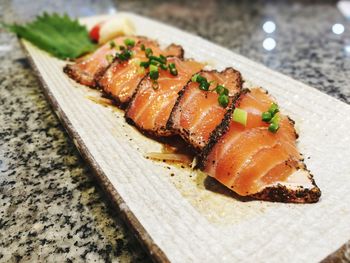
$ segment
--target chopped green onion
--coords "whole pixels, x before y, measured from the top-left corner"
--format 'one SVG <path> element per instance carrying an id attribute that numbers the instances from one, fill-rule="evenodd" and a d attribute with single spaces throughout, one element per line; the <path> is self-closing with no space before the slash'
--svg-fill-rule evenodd
<path id="1" fill-rule="evenodd" d="M 275 123 L 270 123 L 269 127 L 268 128 L 269 131 L 274 133 L 278 131 L 277 130 L 279 129 L 279 124 Z"/>
<path id="2" fill-rule="evenodd" d="M 197 78 L 199 75 L 200 74 L 196 74 L 192 76 L 191 81 L 193 82 L 197 82 Z"/>
<path id="3" fill-rule="evenodd" d="M 207 82 L 203 81 L 199 83 L 199 89 L 200 89 L 204 91 L 208 91 L 209 89 L 210 84 Z M 198 80 L 198 77 L 197 78 Z"/>
<path id="4" fill-rule="evenodd" d="M 176 65 L 174 63 L 170 63 L 169 65 L 169 69 L 170 73 L 174 76 L 177 76 L 178 74 L 178 70 L 177 72 Z"/>
<path id="5" fill-rule="evenodd" d="M 280 116 L 277 114 L 279 111 L 278 105 L 276 103 L 272 103 L 268 111 L 262 113 L 262 120 L 265 122 L 269 123 L 268 131 L 275 133 L 279 128 Z"/>
<path id="6" fill-rule="evenodd" d="M 119 50 L 123 51 L 124 49 L 125 51 L 125 47 L 123 46 L 119 46 Z"/>
<path id="7" fill-rule="evenodd" d="M 148 57 L 152 55 L 153 53 L 152 49 L 150 48 L 146 48 L 145 51 L 146 57 Z"/>
<path id="8" fill-rule="evenodd" d="M 150 78 L 153 80 L 157 80 L 159 76 L 159 72 L 157 71 L 150 71 Z"/>
<path id="9" fill-rule="evenodd" d="M 125 50 L 121 53 L 116 55 L 118 58 L 119 59 L 123 61 L 125 61 L 131 58 L 133 54 L 132 51 L 128 50 Z"/>
<path id="10" fill-rule="evenodd" d="M 145 45 L 143 44 L 141 44 L 141 50 L 144 51 L 145 49 Z"/>
<path id="11" fill-rule="evenodd" d="M 176 76 L 178 75 L 178 72 L 176 68 L 170 68 L 170 71 L 171 75 Z"/>
<path id="12" fill-rule="evenodd" d="M 135 40 L 131 39 L 126 39 L 125 38 L 124 43 L 126 46 L 131 46 L 132 48 L 135 44 Z"/>
<path id="13" fill-rule="evenodd" d="M 146 68 L 148 68 L 150 64 L 149 62 L 140 62 L 140 66 Z"/>
<path id="14" fill-rule="evenodd" d="M 111 54 L 107 54 L 106 57 L 107 62 L 110 64 L 113 62 L 114 58 L 115 57 Z"/>
<path id="15" fill-rule="evenodd" d="M 276 115 L 273 116 L 270 122 L 272 123 L 279 124 L 280 120 L 280 116 L 276 114 Z"/>
<path id="16" fill-rule="evenodd" d="M 111 49 L 116 47 L 116 43 L 113 41 L 111 41 L 109 42 L 110 46 Z"/>
<path id="17" fill-rule="evenodd" d="M 263 112 L 262 115 L 262 120 L 265 122 L 269 122 L 271 120 L 272 116 L 273 115 L 269 112 Z"/>
<path id="18" fill-rule="evenodd" d="M 152 61 L 156 61 L 163 64 L 167 62 L 166 61 L 164 62 L 165 61 L 161 58 L 156 56 L 150 55 L 148 58 Z"/>
<path id="19" fill-rule="evenodd" d="M 158 66 L 161 64 L 159 61 L 153 60 L 149 60 L 149 63 L 153 65 Z"/>
<path id="20" fill-rule="evenodd" d="M 196 79 L 196 82 L 200 83 L 203 82 L 207 82 L 207 79 L 204 77 L 200 75 L 198 75 Z"/>
<path id="21" fill-rule="evenodd" d="M 160 60 L 161 58 L 164 64 L 167 62 L 167 58 L 161 54 L 161 55 L 159 56 Z"/>
<path id="22" fill-rule="evenodd" d="M 272 103 L 268 111 L 272 114 L 273 117 L 279 110 L 279 108 L 277 104 L 276 103 Z"/>
<path id="23" fill-rule="evenodd" d="M 236 107 L 233 113 L 233 121 L 240 123 L 245 126 L 246 126 L 247 122 L 247 112 L 245 110 L 237 108 Z"/>
<path id="24" fill-rule="evenodd" d="M 218 101 L 221 106 L 225 108 L 228 106 L 229 102 L 229 97 L 227 95 L 223 94 L 222 94 L 218 97 Z"/>
<path id="25" fill-rule="evenodd" d="M 221 85 L 218 85 L 215 89 L 215 90 L 218 94 L 222 94 L 224 91 L 225 87 Z"/>
<path id="26" fill-rule="evenodd" d="M 169 68 L 164 64 L 161 64 L 159 65 L 161 69 L 166 70 Z"/>
<path id="27" fill-rule="evenodd" d="M 222 85 L 217 85 L 217 88 L 216 86 L 215 91 L 220 95 L 222 94 L 227 95 L 229 94 L 229 90 Z"/>
<path id="28" fill-rule="evenodd" d="M 159 76 L 159 74 L 158 67 L 156 66 L 151 64 L 150 67 L 150 78 L 153 80 L 157 80 Z"/>
<path id="29" fill-rule="evenodd" d="M 150 67 L 150 71 L 158 71 L 158 67 L 154 65 L 151 64 Z"/>

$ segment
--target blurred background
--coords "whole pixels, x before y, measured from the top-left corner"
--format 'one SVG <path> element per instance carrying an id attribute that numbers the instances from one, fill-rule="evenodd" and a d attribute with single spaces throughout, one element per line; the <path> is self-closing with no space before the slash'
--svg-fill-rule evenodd
<path id="1" fill-rule="evenodd" d="M 150 260 L 111 204 L 93 179 L 89 170 L 43 96 L 40 86 L 15 36 L 0 29 L 0 172 L 0 262 L 28 262 L 43 261 L 76 262 L 83 261 L 109 262 L 117 260 L 125 262 L 144 262 Z M 200 36 L 303 82 L 346 103 L 350 103 L 350 1 L 310 1 L 244 1 L 216 0 L 199 1 L 121 0 L 81 0 L 69 1 L 58 0 L 38 1 L 16 0 L 0 0 L 0 22 L 28 22 L 43 11 L 65 13 L 76 17 L 125 11 L 134 12 L 166 23 Z"/>
<path id="2" fill-rule="evenodd" d="M 66 13 L 72 16 L 88 16 L 96 14 L 115 13 L 119 11 L 130 11 L 156 19 L 203 37 L 259 62 L 318 88 L 344 101 L 349 103 L 350 89 L 346 76 L 350 73 L 350 21 L 350 1 L 306 1 L 302 0 L 290 1 L 251 1 L 209 0 L 205 1 L 195 0 L 191 1 L 127 0 L 120 1 L 104 0 L 100 1 L 88 0 L 62 1 L 49 1 L 1 0 L 1 20 L 20 22 L 30 20 L 36 15 L 44 11 Z"/>

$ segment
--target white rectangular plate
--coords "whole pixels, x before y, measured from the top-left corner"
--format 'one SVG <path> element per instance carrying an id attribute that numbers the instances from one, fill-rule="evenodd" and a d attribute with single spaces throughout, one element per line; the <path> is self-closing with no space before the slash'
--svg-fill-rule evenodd
<path id="1" fill-rule="evenodd" d="M 136 26 L 138 35 L 144 35 L 158 40 L 162 44 L 176 43 L 182 45 L 185 50 L 185 56 L 202 61 L 208 61 L 219 69 L 231 66 L 241 71 L 247 86 L 258 85 L 267 89 L 276 97 L 283 110 L 295 120 L 300 134 L 299 147 L 322 192 L 321 200 L 315 204 L 287 204 L 256 201 L 242 202 L 229 195 L 218 186 L 207 180 L 202 174 L 182 168 L 148 160 L 143 156 L 148 152 L 160 151 L 160 144 L 142 135 L 134 128 L 126 124 L 123 118 L 123 112 L 94 103 L 88 97 L 97 92 L 80 85 L 69 79 L 61 70 L 65 62 L 52 57 L 25 41 L 23 43 L 44 85 L 44 91 L 79 149 L 117 202 L 126 217 L 156 259 L 175 262 L 240 262 L 244 261 L 293 262 L 318 262 L 337 249 L 350 238 L 350 110 L 349 106 L 316 90 L 212 43 L 169 26 L 129 13 L 119 13 L 118 16 L 128 16 Z M 81 20 L 89 26 L 106 17 L 99 16 Z"/>

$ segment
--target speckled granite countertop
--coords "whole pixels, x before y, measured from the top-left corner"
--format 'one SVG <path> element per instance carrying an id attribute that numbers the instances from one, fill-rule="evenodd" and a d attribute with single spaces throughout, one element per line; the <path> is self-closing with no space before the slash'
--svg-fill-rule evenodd
<path id="1" fill-rule="evenodd" d="M 69 262 L 90 261 L 101 262 L 120 261 L 124 262 L 135 261 L 143 262 L 151 261 L 131 233 L 92 177 L 88 167 L 83 161 L 48 104 L 17 40 L 13 35 L 0 31 L 0 219 L 0 262 Z M 198 1 L 125 1 L 115 3 L 116 9 L 136 12 L 168 23 L 201 36 L 304 82 L 345 102 L 350 104 L 350 29 L 349 24 L 337 9 L 335 1 L 285 1 L 281 2 L 267 1 L 262 2 L 206 1 L 205 4 Z M 78 9 L 80 15 L 93 14 L 92 7 L 99 12 L 113 11 L 108 4 L 95 1 L 76 1 L 67 5 L 68 1 L 42 1 L 6 0 L 0 2 L 0 21 L 13 22 L 21 22 L 31 18 L 39 12 L 63 10 L 71 14 Z M 269 19 L 275 23 L 277 29 L 272 33 L 265 33 L 261 26 Z M 339 35 L 332 33 L 332 26 L 337 23 L 344 25 L 345 32 Z M 350 259 L 350 250 L 348 245 L 341 257 Z M 269 51 L 275 44 L 275 48 Z"/>

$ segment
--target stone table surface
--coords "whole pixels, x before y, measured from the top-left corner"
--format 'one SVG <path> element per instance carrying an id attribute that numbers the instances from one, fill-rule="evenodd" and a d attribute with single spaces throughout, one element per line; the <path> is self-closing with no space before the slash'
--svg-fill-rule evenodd
<path id="1" fill-rule="evenodd" d="M 0 235 L 0 262 L 112 262 L 149 262 L 149 258 L 131 232 L 123 223 L 120 216 L 94 180 L 88 165 L 84 162 L 44 97 L 38 80 L 35 76 L 15 36 L 0 29 Z M 203 37 L 297 79 L 345 102 L 350 103 L 350 24 L 337 8 L 336 1 L 203 1 L 117 1 L 113 4 L 109 1 L 78 0 L 74 1 L 48 1 L 2 0 L 0 4 L 0 21 L 11 22 L 25 22 L 44 11 L 66 12 L 72 15 L 86 16 L 98 13 L 112 13 L 118 10 L 131 11 L 160 20 Z M 343 259 L 350 259 L 350 247 L 345 245 Z M 267 20 L 274 22 L 265 25 L 266 32 L 276 27 L 273 33 L 264 32 L 263 26 Z M 341 24 L 346 30 L 340 35 L 342 30 Z"/>

